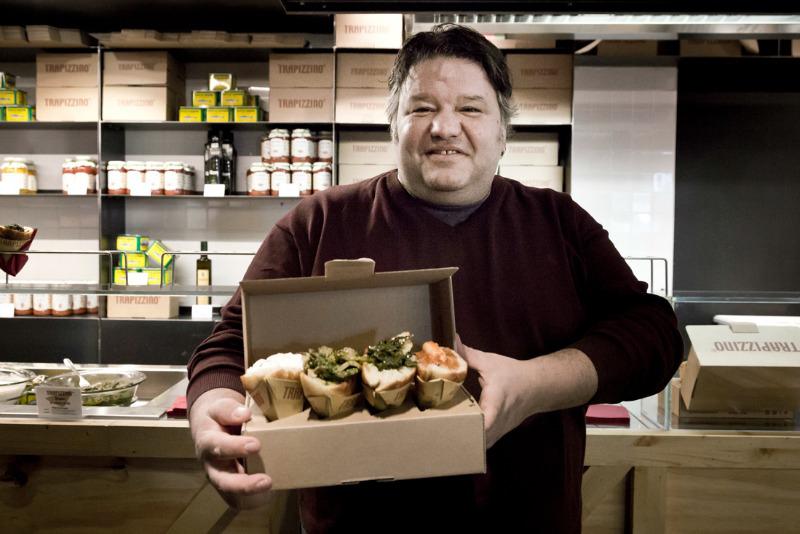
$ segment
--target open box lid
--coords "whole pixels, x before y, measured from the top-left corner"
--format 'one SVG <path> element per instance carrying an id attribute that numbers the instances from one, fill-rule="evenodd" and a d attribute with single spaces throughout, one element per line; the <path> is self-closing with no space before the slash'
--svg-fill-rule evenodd
<path id="1" fill-rule="evenodd" d="M 687 408 L 694 411 L 723 411 L 796 410 L 800 405 L 800 328 L 785 326 L 758 326 L 752 323 L 734 323 L 729 325 L 699 325 L 686 327 L 692 346 L 682 378 L 681 395 Z"/>
<path id="2" fill-rule="evenodd" d="M 302 352 L 322 344 L 335 347 L 350 346 L 359 351 L 371 344 L 404 331 L 413 333 L 417 344 L 430 339 L 452 348 L 455 338 L 455 325 L 451 278 L 458 268 L 445 268 L 375 273 L 373 259 L 333 260 L 325 263 L 326 276 L 246 281 L 240 283 L 241 290 L 245 360 L 247 367 L 257 360 L 279 352 Z"/>

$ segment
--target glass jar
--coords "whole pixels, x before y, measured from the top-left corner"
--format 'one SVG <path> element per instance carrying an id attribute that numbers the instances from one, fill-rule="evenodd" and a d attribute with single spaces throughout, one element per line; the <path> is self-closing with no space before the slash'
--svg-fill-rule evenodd
<path id="1" fill-rule="evenodd" d="M 261 159 L 262 163 L 271 163 L 270 146 L 270 139 L 268 135 L 266 135 L 261 138 L 260 145 Z"/>
<path id="2" fill-rule="evenodd" d="M 33 312 L 33 298 L 32 294 L 14 294 L 13 298 L 14 304 L 14 314 L 17 316 L 30 316 Z"/>
<path id="3" fill-rule="evenodd" d="M 69 189 L 72 187 L 75 169 L 75 162 L 74 158 L 66 158 L 62 166 L 62 190 L 63 194 L 68 194 Z"/>
<path id="4" fill-rule="evenodd" d="M 151 195 L 164 195 L 165 191 L 165 182 L 164 163 L 157 161 L 147 161 L 145 168 L 145 182 L 150 186 Z"/>
<path id="5" fill-rule="evenodd" d="M 184 188 L 184 181 L 183 170 L 184 166 L 182 162 L 173 162 L 164 163 L 164 195 L 179 195 L 183 194 Z"/>
<path id="6" fill-rule="evenodd" d="M 291 154 L 290 149 L 290 140 L 289 131 L 286 129 L 273 129 L 268 133 L 269 145 L 269 158 L 271 163 L 289 163 Z"/>
<path id="7" fill-rule="evenodd" d="M 184 183 L 183 189 L 184 194 L 190 195 L 194 194 L 195 190 L 194 179 L 195 175 L 195 171 L 193 166 L 189 165 L 184 165 L 183 171 Z"/>
<path id="8" fill-rule="evenodd" d="M 13 191 L 17 191 L 20 193 L 26 188 L 28 180 L 28 167 L 25 158 L 9 157 L 5 157 L 0 168 L 0 177 L 5 187 L 9 188 Z"/>
<path id="9" fill-rule="evenodd" d="M 272 171 L 270 175 L 270 194 L 273 196 L 279 196 L 280 185 L 291 183 L 291 171 L 290 164 L 286 163 L 272 163 Z"/>
<path id="10" fill-rule="evenodd" d="M 20 191 L 23 194 L 36 194 L 38 191 L 38 187 L 37 170 L 35 165 L 32 160 L 25 160 L 28 170 L 27 179 L 25 187 Z"/>
<path id="11" fill-rule="evenodd" d="M 247 189 L 248 195 L 255 196 L 267 196 L 270 192 L 270 176 L 267 164 L 257 162 L 251 164 L 247 172 Z"/>
<path id="12" fill-rule="evenodd" d="M 295 163 L 291 165 L 291 183 L 297 184 L 300 195 L 304 196 L 312 194 L 313 191 L 312 186 L 312 165 L 309 163 Z"/>
<path id="13" fill-rule="evenodd" d="M 141 161 L 127 161 L 125 166 L 126 170 L 127 188 L 129 192 L 133 190 L 135 186 L 134 184 L 140 185 L 144 185 L 147 183 L 145 179 L 145 163 Z"/>
<path id="14" fill-rule="evenodd" d="M 127 177 L 127 173 L 124 161 L 109 161 L 106 166 L 106 178 L 108 195 L 124 195 L 128 194 Z"/>
<path id="15" fill-rule="evenodd" d="M 331 163 L 319 161 L 314 163 L 312 167 L 312 186 L 314 191 L 321 191 L 329 188 L 332 184 L 332 168 Z"/>
<path id="16" fill-rule="evenodd" d="M 291 161 L 293 164 L 302 163 L 312 163 L 316 151 L 315 144 L 310 129 L 300 128 L 292 130 L 291 139 Z"/>
<path id="17" fill-rule="evenodd" d="M 38 293 L 33 295 L 33 316 L 48 316 L 52 314 L 51 294 Z"/>
<path id="18" fill-rule="evenodd" d="M 86 315 L 86 295 L 80 294 L 72 294 L 72 315 Z"/>
<path id="19" fill-rule="evenodd" d="M 328 131 L 321 131 L 318 138 L 317 157 L 317 161 L 332 163 L 333 161 L 333 151 L 332 132 Z"/>
<path id="20" fill-rule="evenodd" d="M 96 193 L 97 173 L 97 164 L 95 158 L 88 156 L 76 156 L 75 160 L 73 182 L 73 186 L 82 188 L 85 182 L 87 193 Z"/>
<path id="21" fill-rule="evenodd" d="M 99 296 L 96 294 L 86 294 L 86 309 L 88 314 L 97 314 L 99 310 Z"/>
<path id="22" fill-rule="evenodd" d="M 72 315 L 72 299 L 70 294 L 51 294 L 51 300 L 52 316 L 68 316 Z"/>

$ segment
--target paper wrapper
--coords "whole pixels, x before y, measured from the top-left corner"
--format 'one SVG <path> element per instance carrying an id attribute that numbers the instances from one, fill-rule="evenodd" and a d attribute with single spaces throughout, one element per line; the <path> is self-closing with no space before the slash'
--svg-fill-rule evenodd
<path id="1" fill-rule="evenodd" d="M 31 245 L 38 229 L 34 229 L 30 238 L 26 240 L 16 240 L 0 238 L 0 269 L 11 276 L 16 276 L 28 261 L 28 256 L 24 254 L 2 254 L 3 251 L 14 252 L 27 251 Z"/>
<path id="2" fill-rule="evenodd" d="M 271 421 L 299 413 L 303 410 L 304 400 L 302 388 L 299 381 L 276 378 L 270 378 L 260 381 L 254 391 L 249 391 L 250 395 L 270 422 Z"/>
<path id="3" fill-rule="evenodd" d="M 378 410 L 384 410 L 392 406 L 400 406 L 404 401 L 408 391 L 411 386 L 410 382 L 400 388 L 389 390 L 377 391 L 364 383 L 364 395 L 369 404 Z"/>
<path id="4" fill-rule="evenodd" d="M 327 394 L 315 394 L 313 385 L 314 383 L 307 375 L 301 374 L 300 380 L 305 394 L 314 412 L 318 415 L 325 418 L 330 418 L 342 416 L 351 413 L 355 408 L 360 398 L 360 393 L 354 393 L 349 395 Z"/>
<path id="5" fill-rule="evenodd" d="M 455 395 L 462 387 L 462 383 L 452 381 L 444 379 L 436 379 L 429 381 L 424 381 L 418 375 L 416 378 L 416 392 L 418 404 L 422 407 L 427 408 L 432 408 L 440 405 L 452 399 Z"/>

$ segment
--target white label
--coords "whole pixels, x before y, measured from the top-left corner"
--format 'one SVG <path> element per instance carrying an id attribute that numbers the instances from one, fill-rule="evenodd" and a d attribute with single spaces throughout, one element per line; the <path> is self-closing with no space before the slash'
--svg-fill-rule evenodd
<path id="1" fill-rule="evenodd" d="M 32 294 L 14 294 L 14 305 L 16 309 L 23 312 L 28 311 L 32 309 Z"/>
<path id="2" fill-rule="evenodd" d="M 192 305 L 192 309 L 191 316 L 192 320 L 212 320 L 212 305 L 208 304 L 196 304 Z"/>
<path id="3" fill-rule="evenodd" d="M 47 312 L 51 311 L 51 294 L 33 294 L 33 310 L 41 312 Z"/>
<path id="4" fill-rule="evenodd" d="M 5 318 L 14 318 L 14 303 L 2 303 L 0 306 L 0 317 Z"/>
<path id="5" fill-rule="evenodd" d="M 129 271 L 127 274 L 127 284 L 130 286 L 144 286 L 148 285 L 148 273 L 146 272 Z"/>
<path id="6" fill-rule="evenodd" d="M 279 137 L 274 137 L 269 140 L 270 148 L 270 157 L 274 159 L 279 158 L 288 157 L 290 154 L 290 140 Z"/>
<path id="7" fill-rule="evenodd" d="M 114 171 L 109 171 L 107 175 L 108 179 L 108 189 L 116 191 L 127 189 L 127 178 L 126 173 L 120 170 L 112 170 Z"/>
<path id="8" fill-rule="evenodd" d="M 290 174 L 286 171 L 281 170 L 279 171 L 273 171 L 271 175 L 271 189 L 274 191 L 279 191 L 281 186 L 290 182 Z"/>
<path id="9" fill-rule="evenodd" d="M 323 160 L 332 159 L 333 155 L 333 144 L 331 140 L 327 139 L 321 139 L 318 144 L 318 158 Z"/>
<path id="10" fill-rule="evenodd" d="M 249 178 L 250 181 L 249 186 L 249 191 L 262 192 L 267 192 L 269 189 L 269 173 L 260 171 L 252 173 Z"/>
<path id="11" fill-rule="evenodd" d="M 303 192 L 307 192 L 311 191 L 312 185 L 312 176 L 310 172 L 306 171 L 293 171 L 291 179 L 293 184 L 297 184 L 299 191 Z"/>
<path id="12" fill-rule="evenodd" d="M 85 173 L 79 173 L 72 176 L 72 179 L 66 183 L 67 188 L 66 190 L 68 195 L 85 195 L 88 193 L 89 185 L 89 175 Z"/>
<path id="13" fill-rule="evenodd" d="M 64 312 L 72 309 L 71 295 L 65 294 L 52 294 L 52 307 L 53 311 Z"/>
<path id="14" fill-rule="evenodd" d="M 153 192 L 154 191 L 159 191 L 164 189 L 164 174 L 162 171 L 152 170 L 148 170 L 145 174 L 145 180 Z"/>
<path id="15" fill-rule="evenodd" d="M 308 158 L 311 154 L 311 140 L 307 138 L 293 138 L 291 142 L 291 154 L 292 158 Z"/>
<path id="16" fill-rule="evenodd" d="M 139 181 L 134 181 L 129 183 L 129 191 L 131 196 L 151 196 L 152 192 L 150 186 L 146 183 Z"/>
<path id="17" fill-rule="evenodd" d="M 82 416 L 82 407 L 81 392 L 79 388 L 47 386 L 39 386 L 34 389 L 36 397 L 38 416 L 42 418 L 63 419 L 80 419 Z"/>
<path id="18" fill-rule="evenodd" d="M 99 304 L 99 300 L 98 295 L 94 294 L 88 294 L 90 295 L 86 295 L 86 305 L 87 309 L 93 309 L 98 308 Z"/>
<path id="19" fill-rule="evenodd" d="M 326 189 L 330 187 L 332 183 L 332 177 L 331 172 L 327 171 L 318 171 L 313 173 L 313 189 L 316 191 L 321 191 Z"/>
<path id="20" fill-rule="evenodd" d="M 225 184 L 204 184 L 204 197 L 225 197 Z"/>
<path id="21" fill-rule="evenodd" d="M 75 310 L 86 309 L 86 296 L 82 294 L 72 294 L 72 309 Z"/>
<path id="22" fill-rule="evenodd" d="M 0 182 L 0 194 L 5 195 L 18 195 L 20 192 L 20 185 L 18 182 L 10 180 L 2 179 Z"/>
<path id="23" fill-rule="evenodd" d="M 165 191 L 179 191 L 182 187 L 183 178 L 183 174 L 172 170 L 167 170 L 164 175 Z"/>
<path id="24" fill-rule="evenodd" d="M 300 190 L 298 184 L 294 183 L 282 183 L 279 187 L 278 192 L 278 196 L 283 197 L 296 197 L 300 196 Z"/>

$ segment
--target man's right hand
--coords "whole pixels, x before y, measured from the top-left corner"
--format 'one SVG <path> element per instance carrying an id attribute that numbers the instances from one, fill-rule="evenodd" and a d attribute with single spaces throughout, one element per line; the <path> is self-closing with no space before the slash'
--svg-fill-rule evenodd
<path id="1" fill-rule="evenodd" d="M 266 504 L 272 481 L 267 474 L 247 474 L 238 459 L 245 457 L 260 450 L 260 441 L 253 437 L 233 435 L 230 429 L 237 428 L 251 419 L 251 411 L 243 405 L 244 397 L 239 393 L 229 389 L 212 389 L 199 396 L 192 406 L 190 414 L 190 426 L 197 456 L 202 461 L 209 481 L 218 491 L 229 506 L 238 509 L 252 508 Z"/>

